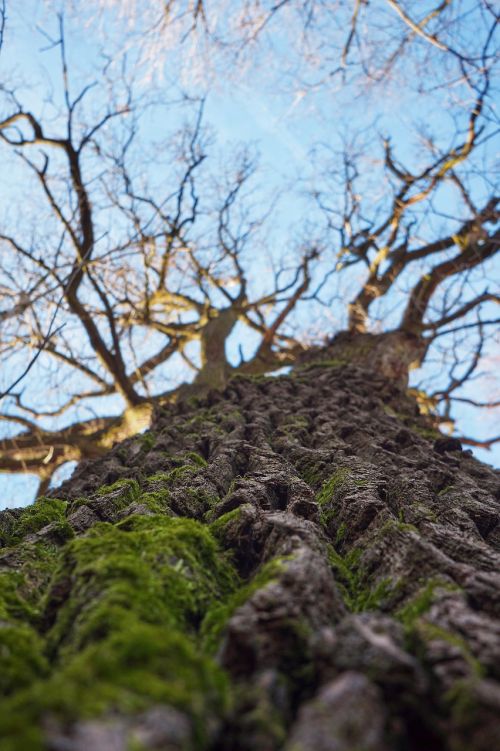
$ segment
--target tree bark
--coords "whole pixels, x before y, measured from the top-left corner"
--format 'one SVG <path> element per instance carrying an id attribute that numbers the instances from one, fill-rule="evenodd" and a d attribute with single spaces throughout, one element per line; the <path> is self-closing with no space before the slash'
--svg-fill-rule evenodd
<path id="1" fill-rule="evenodd" d="M 410 336 L 394 339 L 346 336 L 285 377 L 234 378 L 224 390 L 189 398 L 156 411 L 151 430 L 122 442 L 101 459 L 84 462 L 52 498 L 40 499 L 30 508 L 0 514 L 0 533 L 5 547 L 0 555 L 1 687 L 6 695 L 0 719 L 5 751 L 55 750 L 199 749 L 257 751 L 374 751 L 425 750 L 491 751 L 500 734 L 500 489 L 497 473 L 462 449 L 457 440 L 439 434 L 406 390 L 404 380 L 416 346 Z"/>

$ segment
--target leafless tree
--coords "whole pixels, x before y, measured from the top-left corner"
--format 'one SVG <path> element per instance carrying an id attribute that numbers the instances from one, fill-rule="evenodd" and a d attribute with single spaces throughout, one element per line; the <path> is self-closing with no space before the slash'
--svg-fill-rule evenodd
<path id="1" fill-rule="evenodd" d="M 2 233 L 4 299 L 13 301 L 2 313 L 2 356 L 7 364 L 27 355 L 28 364 L 3 395 L 16 408 L 4 411 L 3 420 L 21 426 L 25 432 L 2 443 L 2 470 L 36 472 L 46 487 L 54 470 L 63 462 L 101 453 L 113 443 L 147 426 L 154 402 L 178 397 L 178 389 L 157 393 L 153 382 L 156 374 L 177 354 L 195 373 L 195 383 L 219 387 L 233 371 L 260 373 L 290 363 L 300 343 L 282 331 L 287 318 L 311 283 L 310 266 L 317 255 L 315 246 L 303 246 L 298 262 L 276 268 L 273 278 L 252 297 L 248 288 L 245 254 L 261 223 L 239 204 L 255 168 L 246 154 L 210 195 L 199 195 L 198 179 L 206 156 L 200 104 L 194 122 L 176 135 L 176 144 L 164 166 L 173 173 L 162 193 L 144 187 L 141 173 L 132 153 L 141 122 L 130 89 L 124 84 L 122 101 L 109 104 L 88 127 L 78 120 L 91 86 L 72 94 L 61 21 L 59 38 L 64 86 L 65 130 L 57 135 L 9 94 L 11 113 L 0 122 L 0 136 L 35 177 L 49 213 L 45 216 L 50 230 L 34 233 L 28 242 L 22 234 Z M 24 398 L 22 379 L 39 358 L 52 380 L 51 387 L 66 395 L 54 409 L 44 409 Z M 98 406 L 96 416 L 54 431 L 41 428 L 39 420 L 77 414 L 79 405 L 118 394 L 125 409 L 123 415 L 106 417 Z M 261 340 L 253 357 L 235 368 L 226 361 L 225 342 L 238 321 L 252 329 Z"/>
<path id="2" fill-rule="evenodd" d="M 331 156 L 335 169 L 326 169 L 327 179 L 323 190 L 316 190 L 315 197 L 324 214 L 337 251 L 338 269 L 360 267 L 365 269 L 359 288 L 349 301 L 347 329 L 354 334 L 366 332 L 391 315 L 396 330 L 415 336 L 415 349 L 409 348 L 408 356 L 414 367 L 442 352 L 444 371 L 449 372 L 448 384 L 437 387 L 424 380 L 427 408 L 440 409 L 444 421 L 451 419 L 452 406 L 455 401 L 490 408 L 499 406 L 495 399 L 470 399 L 459 393 L 460 388 L 480 369 L 486 342 L 497 334 L 500 321 L 494 310 L 500 299 L 492 260 L 499 247 L 499 197 L 493 174 L 482 159 L 475 163 L 478 153 L 487 141 L 498 133 L 497 125 L 487 128 L 488 117 L 483 118 L 490 87 L 490 74 L 485 66 L 479 83 L 471 89 L 474 93 L 467 114 L 457 119 L 453 145 L 444 149 L 430 136 L 422 137 L 424 157 L 417 169 L 410 169 L 399 161 L 389 140 L 383 140 L 380 159 L 384 166 L 386 178 L 382 185 L 367 181 L 362 161 L 353 146 Z M 465 443 L 490 447 L 499 437 L 483 440 L 463 437 Z M 484 190 L 477 191 L 478 174 L 484 180 Z M 372 158 L 376 153 L 376 146 L 371 146 Z M 322 151 L 321 162 L 325 164 L 325 155 Z"/>
<path id="3" fill-rule="evenodd" d="M 454 90 L 486 67 L 491 70 L 499 54 L 491 47 L 484 57 L 485 40 L 492 39 L 499 18 L 493 4 L 487 0 L 472 3 L 461 0 L 426 0 L 417 4 L 404 0 L 338 0 L 332 3 L 321 0 L 281 0 L 277 2 L 262 0 L 237 6 L 224 0 L 211 4 L 198 0 L 172 0 L 166 3 L 143 3 L 138 0 L 122 5 L 113 0 L 97 0 L 89 8 L 105 10 L 119 5 L 119 14 L 140 41 L 143 61 L 149 70 L 161 68 L 165 60 L 165 52 L 181 45 L 185 62 L 191 78 L 196 67 L 202 77 L 220 64 L 226 76 L 231 72 L 238 75 L 249 68 L 253 77 L 258 66 L 261 75 L 266 70 L 280 71 L 272 77 L 272 87 L 286 78 L 295 91 L 312 91 L 325 87 L 333 87 L 337 95 L 347 84 L 376 85 L 392 80 L 420 92 L 439 88 L 444 99 L 447 89 Z"/>
<path id="4" fill-rule="evenodd" d="M 349 337 L 369 337 L 377 327 L 385 301 L 396 313 L 383 312 L 384 348 L 392 375 L 407 374 L 408 367 L 420 364 L 442 345 L 451 358 L 449 384 L 431 392 L 428 403 L 448 420 L 454 400 L 467 398 L 461 388 L 478 368 L 485 343 L 497 321 L 490 312 L 498 297 L 477 275 L 490 273 L 488 264 L 498 249 L 498 198 L 488 177 L 480 202 L 468 182 L 495 128 L 490 122 L 490 36 L 483 43 L 483 66 L 468 75 L 468 111 L 461 105 L 451 145 L 428 137 L 417 167 L 405 167 L 397 157 L 397 149 L 386 139 L 377 175 L 378 193 L 366 178 L 362 160 L 376 155 L 374 143 L 358 155 L 346 147 L 315 189 L 310 222 L 283 254 L 263 251 L 273 218 L 272 211 L 256 211 L 250 193 L 256 165 L 247 152 L 215 180 L 207 166 L 211 145 L 203 126 L 203 101 L 188 102 L 191 121 L 168 141 L 162 131 L 160 147 L 148 149 L 142 118 L 152 109 L 162 118 L 180 102 L 151 102 L 134 88 L 126 69 L 105 65 L 100 80 L 74 90 L 67 59 L 62 18 L 57 37 L 49 42 L 60 51 L 63 92 L 62 111 L 52 118 L 26 110 L 15 91 L 5 91 L 0 137 L 4 147 L 22 163 L 27 187 L 35 191 L 38 213 L 31 229 L 26 220 L 1 232 L 3 309 L 0 358 L 18 374 L 5 383 L 3 422 L 7 430 L 1 445 L 0 471 L 36 473 L 45 491 L 55 470 L 66 462 L 101 455 L 116 442 L 148 426 L 154 405 L 225 385 L 234 374 L 264 374 L 312 357 L 336 329 L 326 330 L 313 344 L 303 334 L 304 309 L 346 311 Z M 236 362 L 228 354 L 230 338 L 236 331 L 242 344 L 252 337 L 253 351 Z M 427 45 L 446 44 L 430 21 L 418 21 Z M 443 206 L 443 190 L 455 190 L 451 215 Z M 465 354 L 459 342 L 465 332 L 472 352 Z M 198 5 L 195 20 L 206 23 L 203 6 Z M 493 441 L 470 438 L 470 442 L 487 445 Z M 269 267 L 264 277 L 257 265 Z"/>

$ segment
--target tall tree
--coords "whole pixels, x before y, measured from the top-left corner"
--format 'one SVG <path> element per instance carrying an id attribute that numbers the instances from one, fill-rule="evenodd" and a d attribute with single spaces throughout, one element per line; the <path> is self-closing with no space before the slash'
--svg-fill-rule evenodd
<path id="1" fill-rule="evenodd" d="M 199 98 L 151 96 L 129 75 L 128 60 L 107 55 L 94 84 L 74 82 L 62 21 L 47 45 L 58 52 L 63 84 L 40 105 L 28 106 L 22 87 L 3 87 L 0 137 L 5 156 L 19 160 L 25 193 L 35 196 L 36 214 L 4 212 L 1 235 L 2 335 L 0 358 L 16 372 L 5 381 L 3 424 L 13 432 L 2 440 L 0 469 L 37 473 L 44 493 L 30 507 L 0 512 L 0 733 L 2 751 L 160 751 L 327 751 L 422 751 L 491 751 L 500 733 L 500 490 L 497 472 L 477 461 L 459 440 L 436 429 L 458 398 L 486 408 L 493 402 L 463 389 L 483 364 L 483 351 L 495 326 L 492 266 L 498 247 L 498 197 L 485 164 L 492 134 L 491 6 L 485 2 L 469 6 L 486 22 L 474 40 L 460 35 L 466 3 L 414 4 L 389 2 L 335 4 L 349 19 L 343 64 L 366 72 L 363 24 L 379 6 L 399 22 L 394 45 L 382 48 L 376 66 L 393 72 L 424 48 L 461 69 L 460 98 L 445 136 L 422 135 L 422 147 L 410 156 L 397 141 L 351 133 L 340 152 L 328 142 L 316 150 L 317 170 L 307 206 L 308 222 L 296 224 L 283 254 L 274 249 L 275 203 L 261 211 L 253 192 L 254 162 L 247 152 L 213 172 Z M 330 3 L 286 3 L 245 5 L 248 34 L 257 41 L 290 8 L 313 31 L 318 7 L 329 13 Z M 211 44 L 214 33 L 206 3 L 171 3 L 161 7 L 188 25 L 188 37 L 203 23 Z M 424 391 L 407 387 L 410 369 L 426 361 L 435 380 L 441 350 L 450 376 Z M 80 460 L 73 477 L 47 495 L 50 476 L 67 459 Z M 164 122 L 175 106 L 188 106 L 187 124 L 166 140 Z M 371 40 L 387 39 L 392 27 L 384 21 Z M 307 329 L 320 320 L 321 335 L 311 336 Z"/>

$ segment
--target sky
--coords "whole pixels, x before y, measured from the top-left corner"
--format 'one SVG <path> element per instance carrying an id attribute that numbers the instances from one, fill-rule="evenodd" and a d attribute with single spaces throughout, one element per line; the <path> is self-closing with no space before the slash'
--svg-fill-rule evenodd
<path id="1" fill-rule="evenodd" d="M 249 144 L 260 155 L 261 177 L 256 199 L 265 205 L 281 185 L 315 185 L 317 164 L 311 158 L 311 150 L 319 143 L 337 144 L 355 130 L 371 129 L 390 134 L 401 158 L 411 160 L 414 154 L 416 138 L 413 126 L 416 119 L 424 120 L 428 126 L 447 131 L 450 115 L 436 107 L 433 97 L 416 97 L 409 91 L 397 90 L 397 83 L 382 96 L 372 91 L 361 92 L 347 103 L 341 92 L 303 92 L 298 96 L 272 84 L 274 72 L 261 68 L 239 79 L 227 76 L 209 87 L 205 108 L 205 119 L 216 138 L 216 150 L 220 162 L 241 143 Z M 20 84 L 24 102 L 35 110 L 51 112 L 45 100 L 49 89 L 56 99 L 61 88 L 57 50 L 49 50 L 50 44 L 44 32 L 54 33 L 54 20 L 45 3 L 35 0 L 19 0 L 10 7 L 5 45 L 0 58 L 0 80 L 14 80 Z M 76 22 L 68 24 L 68 58 L 82 81 L 92 75 L 98 50 L 97 37 Z M 274 211 L 274 243 L 286 249 L 295 228 L 308 209 L 300 190 L 288 190 Z M 15 204 L 17 211 L 33 211 L 26 197 L 26 186 L 16 161 L 4 153 L 4 169 L 0 179 L 0 219 L 10 212 Z M 37 486 L 36 477 L 0 474 L 0 508 L 23 505 L 31 502 Z M 455 411 L 460 429 L 465 434 L 487 437 L 496 431 L 493 414 L 479 413 L 463 405 Z M 176 65 L 155 73 L 156 83 L 175 90 Z M 490 395 L 498 388 L 489 376 L 473 382 L 472 393 Z M 491 451 L 475 450 L 477 457 L 495 465 L 500 465 L 500 444 Z M 328 328 L 334 319 L 341 327 L 343 312 L 331 309 L 323 325 Z M 494 370 L 498 353 L 491 346 L 486 355 Z M 37 387 L 37 368 L 30 374 L 26 389 Z M 2 372 L 2 383 L 8 382 L 16 372 L 14 359 L 11 372 Z M 230 353 L 236 356 L 239 332 L 230 341 Z M 172 114 L 168 127 L 173 128 L 179 125 L 181 115 Z M 346 283 L 355 285 L 362 270 L 356 269 Z M 248 337 L 242 341 L 249 351 L 253 340 Z M 107 403 L 107 409 L 118 403 L 115 398 Z M 423 373 L 428 377 L 433 368 L 430 364 Z M 198 92 L 208 86 L 197 83 L 195 87 Z M 318 325 L 318 318 L 308 322 L 312 328 Z M 152 133 L 158 125 L 152 120 L 149 126 Z M 138 83 L 147 88 L 147 78 Z M 172 372 L 172 380 L 179 376 L 179 372 Z M 421 372 L 412 378 L 423 377 Z"/>

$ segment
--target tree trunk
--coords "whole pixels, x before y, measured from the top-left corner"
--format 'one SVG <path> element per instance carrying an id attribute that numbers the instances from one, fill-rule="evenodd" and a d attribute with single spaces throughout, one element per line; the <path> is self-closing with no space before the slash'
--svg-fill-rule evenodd
<path id="1" fill-rule="evenodd" d="M 211 749 L 215 751 L 371 751 L 410 750 L 491 751 L 500 734 L 500 495 L 497 474 L 450 439 L 438 434 L 403 387 L 409 359 L 368 355 L 366 334 L 360 347 L 329 348 L 321 361 L 302 365 L 289 376 L 233 379 L 224 390 L 170 405 L 156 414 L 152 430 L 125 441 L 99 460 L 82 464 L 54 498 L 40 499 L 28 509 L 2 512 L 0 526 L 5 548 L 1 553 L 0 630 L 1 687 L 5 693 L 0 723 L 4 751 L 102 751 Z"/>

